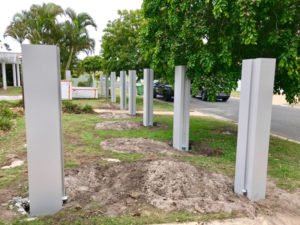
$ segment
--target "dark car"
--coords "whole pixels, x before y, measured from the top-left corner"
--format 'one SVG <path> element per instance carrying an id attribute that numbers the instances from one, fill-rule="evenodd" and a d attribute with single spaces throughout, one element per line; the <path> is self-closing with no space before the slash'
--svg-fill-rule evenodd
<path id="1" fill-rule="evenodd" d="M 216 99 L 217 101 L 221 101 L 225 102 L 230 98 L 230 94 L 227 94 L 223 92 L 220 92 L 216 94 Z M 207 101 L 208 99 L 208 94 L 207 90 L 203 89 L 201 90 L 199 90 L 198 94 L 195 96 L 193 97 L 199 98 L 204 101 Z"/>
<path id="2" fill-rule="evenodd" d="M 173 86 L 165 83 L 162 83 L 158 81 L 154 81 L 153 88 L 153 97 L 156 98 L 160 97 L 167 101 L 172 101 L 174 97 L 174 91 Z"/>

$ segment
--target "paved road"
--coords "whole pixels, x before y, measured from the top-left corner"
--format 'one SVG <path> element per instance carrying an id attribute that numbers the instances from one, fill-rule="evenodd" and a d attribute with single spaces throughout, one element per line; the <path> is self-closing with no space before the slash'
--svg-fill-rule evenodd
<path id="1" fill-rule="evenodd" d="M 294 108 L 285 106 L 281 106 L 273 105 L 272 114 L 271 131 L 273 134 L 278 135 L 300 142 L 300 108 Z M 191 101 L 191 110 L 215 115 L 227 118 L 237 122 L 238 121 L 239 107 L 239 99 L 235 99 L 231 98 L 226 103 L 220 102 L 216 102 L 212 103 L 208 102 L 204 102 L 198 99 L 193 98 Z M 263 114 L 260 116 L 264 116 Z"/>

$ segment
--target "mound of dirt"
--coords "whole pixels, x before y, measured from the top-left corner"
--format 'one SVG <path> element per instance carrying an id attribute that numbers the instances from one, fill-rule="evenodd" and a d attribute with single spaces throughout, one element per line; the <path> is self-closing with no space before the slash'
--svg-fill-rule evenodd
<path id="1" fill-rule="evenodd" d="M 133 117 L 129 115 L 124 113 L 108 112 L 102 112 L 98 114 L 99 119 L 100 118 L 107 119 L 128 119 Z"/>
<path id="2" fill-rule="evenodd" d="M 178 151 L 177 151 L 171 147 L 166 143 L 149 139 L 141 138 L 112 138 L 104 141 L 100 143 L 100 145 L 103 150 L 107 150 L 122 153 L 126 152 L 135 153 L 160 153 L 170 155 L 181 154 L 185 154 Z"/>
<path id="3" fill-rule="evenodd" d="M 116 130 L 120 131 L 122 130 L 126 130 L 141 129 L 142 127 L 140 123 L 131 121 L 103 121 L 105 122 L 97 123 L 95 129 L 101 129 Z"/>
<path id="4" fill-rule="evenodd" d="M 69 197 L 69 207 L 79 204 L 82 208 L 86 207 L 90 204 L 98 205 L 102 213 L 108 215 L 144 215 L 150 207 L 163 210 L 167 212 L 174 211 L 186 211 L 194 213 L 208 213 L 235 212 L 242 215 L 253 217 L 258 213 L 264 213 L 271 214 L 276 211 L 284 212 L 291 209 L 291 213 L 297 212 L 300 202 L 300 198 L 299 194 L 293 195 L 276 188 L 269 191 L 271 193 L 266 200 L 255 203 L 251 202 L 243 196 L 239 196 L 233 193 L 232 188 L 233 182 L 231 178 L 195 167 L 185 162 L 170 160 L 140 161 L 132 163 L 116 163 L 109 166 L 87 167 L 77 170 L 68 171 L 65 179 L 67 194 Z"/>

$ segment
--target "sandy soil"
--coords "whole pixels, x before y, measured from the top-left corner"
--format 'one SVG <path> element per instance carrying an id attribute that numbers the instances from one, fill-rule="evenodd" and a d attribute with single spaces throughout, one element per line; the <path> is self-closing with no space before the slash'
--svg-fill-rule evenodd
<path id="1" fill-rule="evenodd" d="M 95 204 L 99 206 L 103 214 L 110 215 L 121 215 L 125 214 L 134 215 L 142 215 L 147 214 L 147 209 L 151 207 L 169 212 L 174 211 L 188 211 L 194 213 L 212 213 L 225 212 L 229 213 L 234 212 L 241 216 L 245 216 L 251 218 L 255 218 L 258 214 L 271 215 L 278 212 L 295 216 L 300 216 L 300 192 L 291 194 L 277 188 L 270 181 L 268 184 L 268 194 L 267 199 L 256 203 L 250 202 L 247 198 L 234 194 L 232 190 L 233 179 L 223 175 L 209 172 L 203 169 L 195 167 L 187 163 L 168 159 L 162 160 L 149 160 L 130 163 L 116 163 L 104 166 L 85 167 L 67 172 L 65 180 L 69 200 L 67 207 L 77 207 L 84 208 L 89 206 L 89 204 Z"/>
<path id="2" fill-rule="evenodd" d="M 99 113 L 98 117 L 104 119 L 128 119 L 133 117 L 125 113 L 118 113 L 114 111 L 110 111 L 112 112 L 103 112 Z"/>
<path id="3" fill-rule="evenodd" d="M 156 141 L 150 139 L 140 138 L 112 138 L 104 141 L 100 143 L 100 145 L 103 150 L 107 150 L 116 152 L 139 153 L 155 154 L 160 153 L 168 155 L 183 154 L 185 154 L 179 151 L 177 151 L 164 142 Z"/>
<path id="4" fill-rule="evenodd" d="M 104 121 L 96 124 L 95 129 L 99 129 L 116 130 L 120 130 L 118 131 L 125 130 L 133 130 L 145 128 L 141 122 L 127 121 Z M 167 127 L 167 125 L 163 124 L 155 124 L 155 126 L 151 127 L 148 128 L 150 129 L 166 129 Z M 118 115 L 117 113 L 116 115 Z"/>
<path id="5" fill-rule="evenodd" d="M 95 129 L 113 130 L 120 130 L 118 131 L 124 130 L 128 130 L 141 129 L 142 127 L 141 123 L 137 122 L 129 121 L 103 121 L 105 122 L 98 123 L 96 124 Z"/>

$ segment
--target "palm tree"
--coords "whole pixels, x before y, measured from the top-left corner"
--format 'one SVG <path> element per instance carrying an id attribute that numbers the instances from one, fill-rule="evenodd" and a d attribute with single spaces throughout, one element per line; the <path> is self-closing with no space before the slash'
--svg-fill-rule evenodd
<path id="1" fill-rule="evenodd" d="M 59 6 L 53 3 L 46 3 L 48 4 L 43 3 L 42 5 L 32 5 L 30 9 L 29 14 L 27 21 L 28 26 L 30 30 L 28 33 L 27 37 L 32 44 L 57 44 L 61 38 L 62 34 L 61 31 L 61 27 L 57 20 L 58 16 L 64 15 L 64 10 Z"/>
<path id="2" fill-rule="evenodd" d="M 94 40 L 90 38 L 88 32 L 87 27 L 91 26 L 97 29 L 97 26 L 92 18 L 89 14 L 85 13 L 81 13 L 77 14 L 73 9 L 67 7 L 65 14 L 70 18 L 64 23 L 63 28 L 65 37 L 61 40 L 65 41 L 61 44 L 67 49 L 67 56 L 66 54 L 67 59 L 65 67 L 67 71 L 70 67 L 72 62 L 75 58 L 78 53 L 83 52 L 87 53 L 93 52 L 95 44 Z"/>
<path id="3" fill-rule="evenodd" d="M 14 15 L 13 20 L 10 24 L 6 29 L 4 36 L 5 37 L 9 36 L 13 38 L 19 42 L 21 45 L 23 42 L 27 37 L 28 31 L 29 31 L 27 22 L 28 20 L 28 12 L 24 11 L 20 12 L 22 13 L 18 13 Z"/>

